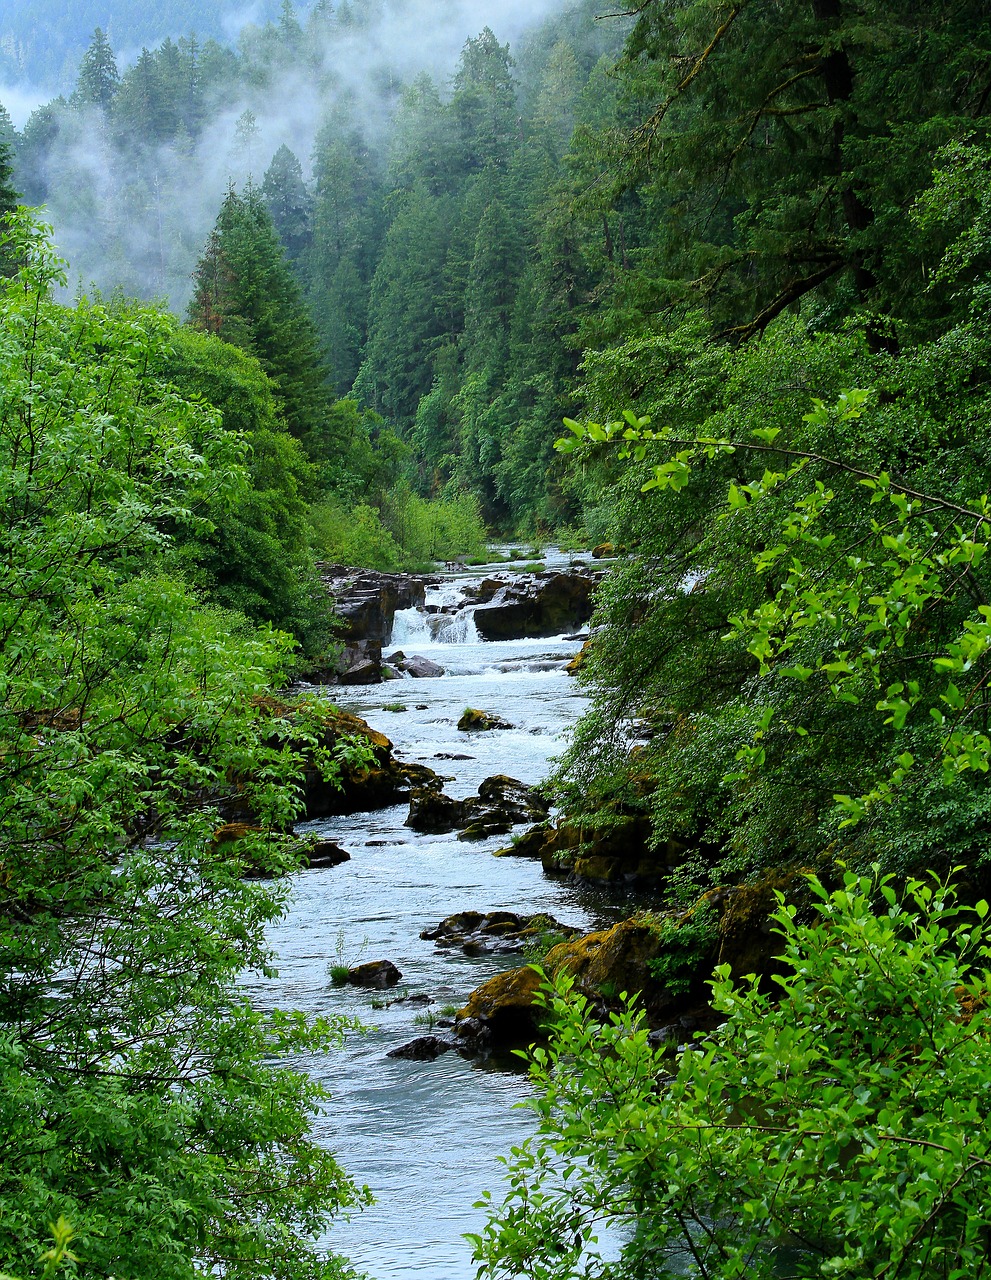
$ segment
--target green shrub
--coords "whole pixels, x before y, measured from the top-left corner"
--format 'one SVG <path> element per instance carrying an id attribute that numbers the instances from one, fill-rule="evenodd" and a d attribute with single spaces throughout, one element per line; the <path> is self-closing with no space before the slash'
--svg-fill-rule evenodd
<path id="1" fill-rule="evenodd" d="M 650 1044 L 642 1016 L 628 1005 L 602 1025 L 563 974 L 542 1001 L 554 1024 L 550 1045 L 531 1051 L 539 1132 L 509 1156 L 509 1194 L 499 1210 L 486 1198 L 491 1218 L 473 1241 L 480 1276 L 539 1276 L 544 1280 L 607 1275 L 616 1280 L 694 1275 L 710 1280 L 882 1276 L 907 1280 L 977 1277 L 986 1271 L 991 1224 L 991 1131 L 987 1124 L 991 1063 L 988 904 L 961 908 L 945 885 L 912 881 L 899 898 L 890 880 L 845 874 L 843 888 L 831 893 L 810 878 L 818 919 L 805 925 L 781 898 L 772 919 L 785 944 L 777 991 L 767 994 L 753 978 L 733 983 L 726 965 L 716 971 L 712 1003 L 725 1022 L 714 1034 L 679 1052 L 674 1065 Z M 621 1239 L 619 1257 L 607 1264 L 599 1255 L 595 1231 L 607 1228 L 611 1253 Z"/>
<path id="2" fill-rule="evenodd" d="M 664 945 L 664 951 L 649 961 L 647 967 L 653 978 L 664 985 L 672 995 L 687 993 L 701 962 L 710 951 L 718 935 L 718 912 L 708 900 L 701 900 L 689 915 L 678 917 L 650 917 L 649 921 Z"/>

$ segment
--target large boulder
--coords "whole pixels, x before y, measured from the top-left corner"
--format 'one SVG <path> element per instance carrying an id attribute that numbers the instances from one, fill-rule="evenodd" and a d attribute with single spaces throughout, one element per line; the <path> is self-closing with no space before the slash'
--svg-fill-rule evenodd
<path id="1" fill-rule="evenodd" d="M 401 651 L 397 651 L 387 656 L 386 661 L 390 667 L 415 679 L 440 677 L 446 673 L 440 664 L 419 655 L 407 655 Z"/>
<path id="2" fill-rule="evenodd" d="M 495 975 L 472 993 L 466 1004 L 458 1013 L 454 1031 L 466 1046 L 474 1049 L 489 1046 L 503 1048 L 522 1047 L 532 1043 L 538 1034 L 539 1009 L 534 1002 L 541 985 L 541 977 L 533 968 L 526 966 Z"/>
<path id="3" fill-rule="evenodd" d="M 498 729 L 510 729 L 515 726 L 498 716 L 476 708 L 466 708 L 459 720 L 457 726 L 458 730 L 462 732 L 480 732 Z"/>
<path id="4" fill-rule="evenodd" d="M 537 791 L 516 779 L 500 774 L 485 779 L 478 788 L 478 795 L 465 801 L 465 823 L 459 839 L 479 839 L 495 834 L 506 834 L 513 826 L 545 818 L 550 805 Z"/>
<path id="5" fill-rule="evenodd" d="M 460 829 L 465 822 L 465 802 L 448 796 L 437 786 L 417 786 L 412 790 L 409 813 L 403 824 L 411 829 L 426 834 L 443 834 Z"/>
<path id="6" fill-rule="evenodd" d="M 506 851 L 541 858 L 544 870 L 550 875 L 563 875 L 576 882 L 599 884 L 620 884 L 628 887 L 651 888 L 661 885 L 686 849 L 686 843 L 672 840 L 656 845 L 652 840 L 652 825 L 644 815 L 619 813 L 613 816 L 609 827 L 594 829 L 572 822 L 544 823 L 521 838 L 521 848 Z"/>
<path id="7" fill-rule="evenodd" d="M 611 927 L 558 943 L 547 952 L 542 967 L 551 978 L 564 970 L 573 977 L 576 987 L 604 1012 L 623 994 L 638 996 L 652 1025 L 665 1025 L 681 1019 L 685 1025 L 703 1025 L 708 1010 L 701 992 L 704 982 L 700 974 L 710 975 L 714 952 L 712 948 L 693 974 L 697 981 L 673 988 L 654 975 L 650 965 L 665 951 L 665 940 L 655 921 L 634 917 Z M 475 990 L 458 1014 L 454 1032 L 471 1048 L 507 1048 L 534 1041 L 540 1036 L 541 1007 L 535 1003 L 542 979 L 531 966 L 499 974 Z"/>
<path id="8" fill-rule="evenodd" d="M 532 576 L 527 575 L 508 581 L 485 602 L 478 605 L 474 613 L 474 621 L 479 634 L 486 640 L 498 640 L 554 636 L 572 631 L 590 619 L 594 604 L 594 593 L 599 580 L 596 574 L 577 572 L 551 572 Z"/>
<path id="9" fill-rule="evenodd" d="M 381 683 L 383 678 L 382 653 L 382 644 L 377 640 L 360 640 L 345 646 L 336 665 L 336 683 L 346 686 L 373 684 Z M 324 679 L 323 683 L 332 682 Z"/>
<path id="10" fill-rule="evenodd" d="M 423 606 L 427 579 L 407 574 L 390 574 L 321 562 L 318 567 L 322 579 L 334 601 L 335 610 L 340 620 L 339 634 L 346 644 L 364 640 L 377 641 L 380 645 L 388 642 L 397 610 Z"/>
<path id="11" fill-rule="evenodd" d="M 457 830 L 461 832 L 459 839 L 475 839 L 508 832 L 515 825 L 546 817 L 549 804 L 537 791 L 506 775 L 494 775 L 481 783 L 476 796 L 460 800 L 448 796 L 441 790 L 444 779 L 424 766 L 407 766 L 413 781 L 409 812 L 404 825 L 422 833 L 441 834 Z M 422 770 L 426 777 L 418 777 L 413 770 Z"/>
<path id="12" fill-rule="evenodd" d="M 402 973 L 395 964 L 387 960 L 366 962 L 352 967 L 348 970 L 347 983 L 365 988 L 380 990 L 396 985 L 402 977 Z"/>

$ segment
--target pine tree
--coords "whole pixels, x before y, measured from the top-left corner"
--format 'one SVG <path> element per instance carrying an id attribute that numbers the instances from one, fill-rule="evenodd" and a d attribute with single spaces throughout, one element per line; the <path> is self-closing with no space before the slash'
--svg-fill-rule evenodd
<path id="1" fill-rule="evenodd" d="M 361 365 L 366 340 L 370 290 L 384 231 L 382 178 L 363 131 L 344 108 L 337 108 L 320 129 L 314 149 L 314 172 L 315 186 L 312 246 L 306 257 L 308 292 L 315 321 L 328 349 L 335 386 L 350 389 Z"/>
<path id="2" fill-rule="evenodd" d="M 509 45 L 501 46 L 487 26 L 479 36 L 466 42 L 454 81 L 455 91 L 450 105 L 460 134 L 461 154 L 460 159 L 464 172 L 473 173 L 490 165 L 505 166 L 517 135 L 518 116 Z"/>
<path id="3" fill-rule="evenodd" d="M 16 132 L 8 112 L 4 106 L 0 103 L 0 237 L 5 231 L 4 218 L 18 206 L 20 197 L 14 185 L 14 144 L 16 137 Z M 7 275 L 12 270 L 12 258 L 0 242 L 0 275 Z"/>
<path id="4" fill-rule="evenodd" d="M 135 65 L 128 70 L 122 80 L 114 99 L 113 114 L 119 146 L 131 149 L 152 146 L 174 136 L 178 122 L 174 99 L 163 83 L 160 66 L 161 53 L 158 57 L 144 48 Z"/>
<path id="5" fill-rule="evenodd" d="M 81 62 L 74 98 L 78 103 L 95 105 L 106 111 L 110 109 L 118 90 L 120 79 L 115 58 L 107 36 L 102 29 L 97 28 Z"/>
<path id="6" fill-rule="evenodd" d="M 278 30 L 281 42 L 285 51 L 291 54 L 298 54 L 303 45 L 303 31 L 298 19 L 295 7 L 291 0 L 282 0 Z"/>
<path id="7" fill-rule="evenodd" d="M 326 364 L 320 351 L 318 336 L 273 225 L 272 219 L 258 191 L 249 185 L 242 193 L 229 190 L 196 272 L 194 297 L 189 310 L 190 323 L 256 355 L 272 381 L 287 427 L 318 462 L 325 447 L 324 430 L 332 399 Z"/>
<path id="8" fill-rule="evenodd" d="M 295 154 L 283 143 L 276 152 L 264 177 L 261 190 L 279 236 L 291 261 L 297 262 L 310 240 L 312 216 L 312 200 L 306 188 L 301 163 Z"/>

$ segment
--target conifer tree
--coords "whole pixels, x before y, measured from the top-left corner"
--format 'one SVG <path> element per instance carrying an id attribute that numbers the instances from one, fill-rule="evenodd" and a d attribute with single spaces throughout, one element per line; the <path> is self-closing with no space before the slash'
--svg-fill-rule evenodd
<path id="1" fill-rule="evenodd" d="M 249 184 L 242 193 L 229 189 L 195 275 L 195 292 L 188 316 L 193 327 L 210 332 L 257 356 L 272 382 L 288 428 L 317 462 L 330 445 L 323 437 L 332 397 L 326 364 L 320 350 L 318 336 L 260 193 Z"/>
<path id="2" fill-rule="evenodd" d="M 14 141 L 16 134 L 8 112 L 0 103 L 0 237 L 5 232 L 4 218 L 18 206 L 20 196 L 14 185 Z M 7 275 L 11 269 L 11 258 L 0 240 L 0 275 Z"/>
<path id="3" fill-rule="evenodd" d="M 515 89 L 512 77 L 509 47 L 500 45 L 491 29 L 486 27 L 479 36 L 466 42 L 454 82 L 455 90 L 451 106 L 460 136 L 461 150 L 460 159 L 466 173 L 476 172 L 490 165 L 505 166 L 512 148 L 517 118 Z"/>
<path id="4" fill-rule="evenodd" d="M 107 36 L 101 28 L 97 28 L 81 63 L 74 97 L 79 103 L 96 105 L 106 111 L 111 107 L 119 87 L 120 79 L 115 57 Z"/>
<path id="5" fill-rule="evenodd" d="M 290 260 L 297 261 L 310 240 L 312 200 L 305 185 L 301 163 L 295 154 L 284 144 L 278 148 L 263 179 L 261 191 L 277 232 Z"/>

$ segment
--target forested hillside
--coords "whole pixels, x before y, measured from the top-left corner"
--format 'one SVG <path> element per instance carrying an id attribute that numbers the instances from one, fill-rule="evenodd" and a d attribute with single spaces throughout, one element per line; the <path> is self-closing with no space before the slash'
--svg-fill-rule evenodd
<path id="1" fill-rule="evenodd" d="M 594 6 L 586 2 L 531 29 L 513 51 L 487 28 L 470 37 L 437 74 L 421 70 L 444 56 L 445 43 L 416 52 L 402 46 L 417 13 L 411 5 L 315 7 L 304 20 L 286 3 L 276 24 L 245 28 L 235 48 L 191 35 L 166 40 L 121 70 L 108 34 L 98 30 L 83 57 L 72 93 L 36 111 L 14 140 L 18 184 L 27 202 L 45 205 L 75 275 L 86 287 L 169 301 L 180 312 L 189 302 L 197 260 L 229 187 L 264 202 L 308 304 L 335 391 L 378 413 L 417 458 L 412 484 L 424 496 L 467 491 L 480 500 L 486 520 L 505 529 L 564 523 L 571 509 L 559 490 L 550 447 L 554 423 L 571 407 L 578 318 L 596 285 L 600 217 L 585 226 L 573 210 L 568 150 L 573 133 L 602 114 L 611 89 L 609 72 L 629 23 L 593 21 Z"/>
<path id="2" fill-rule="evenodd" d="M 225 24 L 236 22 L 239 7 L 233 4 L 207 4 L 200 0 L 177 0 L 164 15 L 160 6 L 139 0 L 122 3 L 104 0 L 82 0 L 69 6 L 50 0 L 8 0 L 0 17 L 0 83 L 26 80 L 38 84 L 73 84 L 80 59 L 97 27 L 105 29 L 118 49 L 138 49 L 143 44 L 156 44 L 166 35 L 196 31 L 203 37 L 223 38 L 235 33 L 233 25 L 225 31 Z"/>

